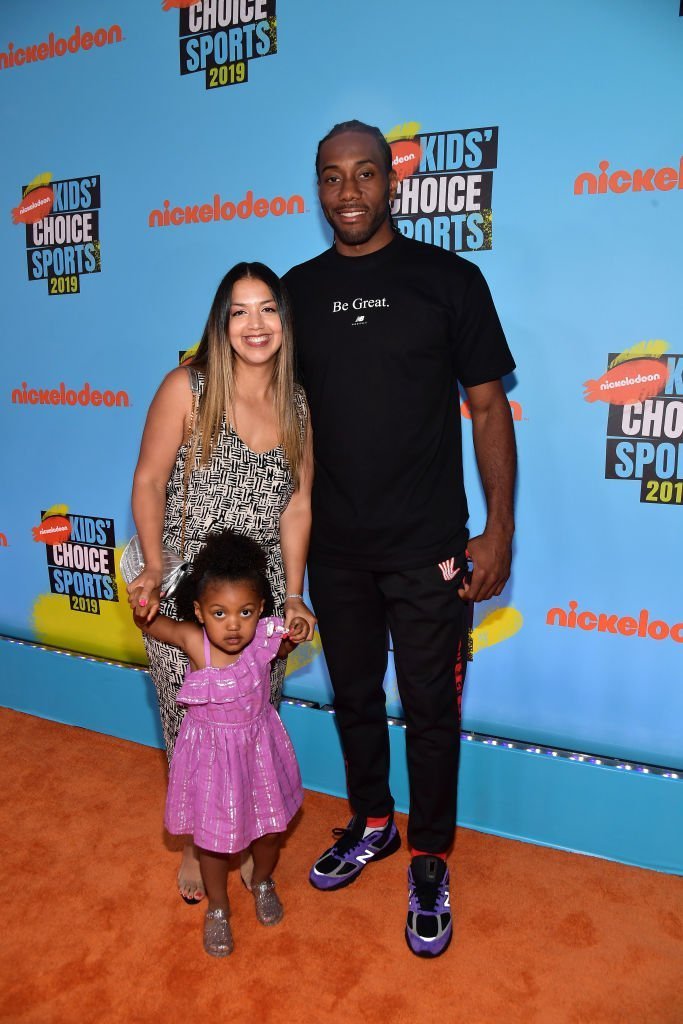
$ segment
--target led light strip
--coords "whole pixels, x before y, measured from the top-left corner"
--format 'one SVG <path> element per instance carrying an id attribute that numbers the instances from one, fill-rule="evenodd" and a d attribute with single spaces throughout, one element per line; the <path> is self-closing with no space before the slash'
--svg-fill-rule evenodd
<path id="1" fill-rule="evenodd" d="M 551 746 L 530 744 L 526 741 L 518 741 L 471 732 L 462 732 L 461 737 L 468 742 L 507 749 L 512 749 L 539 756 L 555 758 L 598 767 L 621 770 L 643 775 L 650 775 L 673 780 L 683 780 L 683 770 L 677 770 L 663 766 L 642 763 L 606 756 L 602 756 Z"/>
<path id="2" fill-rule="evenodd" d="M 107 665 L 111 667 L 146 673 L 148 668 L 137 664 L 114 660 L 47 645 L 40 644 L 35 642 L 0 634 L 0 641 L 5 641 L 11 644 L 30 648 L 87 662 Z"/>
<path id="3" fill-rule="evenodd" d="M 461 739 L 467 742 L 486 746 L 519 751 L 530 754 L 570 761 L 602 768 L 615 769 L 642 775 L 649 775 L 678 781 L 683 780 L 683 770 L 674 769 L 663 766 L 644 764 L 606 756 L 601 756 L 552 746 L 531 744 L 527 741 L 512 740 L 464 730 L 461 734 Z M 405 720 L 388 716 L 388 723 L 405 729 Z M 308 702 L 299 702 L 295 700 L 282 701 L 295 705 L 315 706 Z M 333 705 L 323 705 L 320 710 L 334 715 Z"/>
<path id="4" fill-rule="evenodd" d="M 683 781 L 683 771 L 656 765 L 646 764 L 604 756 L 598 757 L 592 754 L 544 745 L 531 744 L 527 741 L 519 741 L 467 731 L 463 731 L 460 738 L 467 742 L 505 749 L 515 750 L 543 757 L 549 757 L 603 768 L 614 769 L 641 775 L 648 775 L 678 781 Z M 10 643 L 76 659 L 82 661 L 106 665 L 111 667 L 142 672 L 148 671 L 143 666 L 70 651 L 0 634 L 0 640 Z M 282 699 L 282 704 L 314 710 L 318 710 L 334 715 L 334 707 L 328 704 L 320 706 L 317 702 L 289 697 L 285 695 Z M 387 721 L 391 725 L 405 729 L 406 725 L 403 719 L 388 716 Z"/>

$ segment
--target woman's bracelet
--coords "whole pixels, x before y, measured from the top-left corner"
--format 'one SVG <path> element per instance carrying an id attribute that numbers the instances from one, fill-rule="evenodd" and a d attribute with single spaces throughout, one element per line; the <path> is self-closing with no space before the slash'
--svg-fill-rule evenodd
<path id="1" fill-rule="evenodd" d="M 303 594 L 291 593 L 293 594 L 286 594 L 284 599 L 285 603 L 288 599 L 293 598 L 299 599 L 303 600 Z"/>

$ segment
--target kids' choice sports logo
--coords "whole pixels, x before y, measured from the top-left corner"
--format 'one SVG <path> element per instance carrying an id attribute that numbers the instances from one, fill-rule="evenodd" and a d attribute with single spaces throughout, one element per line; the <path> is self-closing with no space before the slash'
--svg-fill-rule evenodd
<path id="1" fill-rule="evenodd" d="M 100 601 L 119 601 L 115 579 L 115 534 L 114 521 L 108 518 L 71 514 L 62 506 L 56 506 L 41 513 L 41 523 L 33 529 L 33 540 L 45 544 L 50 590 L 53 594 L 62 595 L 68 598 L 70 610 L 100 615 Z"/>
<path id="2" fill-rule="evenodd" d="M 396 226 L 405 236 L 438 245 L 450 251 L 474 251 L 492 249 L 492 196 L 493 174 L 498 158 L 498 127 L 485 127 L 421 133 L 419 122 L 409 122 L 392 129 L 386 136 L 393 154 L 393 167 L 400 181 L 391 211 Z"/>
<path id="3" fill-rule="evenodd" d="M 203 71 L 207 89 L 247 83 L 250 61 L 277 53 L 276 0 L 184 0 L 163 0 L 163 10 L 179 9 L 179 30 L 180 74 L 185 75 Z"/>
<path id="4" fill-rule="evenodd" d="M 52 173 L 42 173 L 22 188 L 22 200 L 12 211 L 14 224 L 25 224 L 28 281 L 46 280 L 49 295 L 74 294 L 80 292 L 80 275 L 101 272 L 99 231 L 100 175 L 52 181 Z"/>
<path id="5" fill-rule="evenodd" d="M 621 353 L 608 355 L 608 369 L 599 379 L 585 382 L 584 398 L 589 402 L 601 401 L 608 404 L 605 478 L 619 480 L 640 480 L 640 502 L 683 506 L 683 354 L 670 354 L 668 342 L 660 340 L 640 342 Z"/>

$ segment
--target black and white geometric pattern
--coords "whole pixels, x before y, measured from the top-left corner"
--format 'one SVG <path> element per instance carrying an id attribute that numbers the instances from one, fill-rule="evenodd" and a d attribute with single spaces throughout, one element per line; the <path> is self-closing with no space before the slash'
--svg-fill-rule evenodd
<path id="1" fill-rule="evenodd" d="M 188 479 L 185 524 L 185 557 L 192 561 L 210 533 L 230 528 L 257 541 L 266 551 L 268 576 L 274 599 L 274 614 L 282 616 L 285 592 L 285 578 L 280 547 L 280 517 L 292 495 L 294 486 L 282 445 L 262 454 L 251 451 L 224 421 L 209 465 L 198 468 L 198 453 Z M 170 761 L 184 709 L 176 704 L 175 698 L 188 664 L 186 656 L 178 649 L 144 635 L 151 677 L 156 688 L 167 755 Z M 179 448 L 167 488 L 163 543 L 180 553 L 184 491 L 184 475 L 188 444 Z M 281 697 L 287 661 L 275 659 L 271 672 L 271 702 L 277 707 Z M 308 412 L 303 389 L 296 388 L 295 401 L 303 435 Z M 189 367 L 191 388 L 201 394 L 204 384 L 203 374 Z M 178 618 L 175 601 L 172 597 L 161 602 L 161 613 Z"/>

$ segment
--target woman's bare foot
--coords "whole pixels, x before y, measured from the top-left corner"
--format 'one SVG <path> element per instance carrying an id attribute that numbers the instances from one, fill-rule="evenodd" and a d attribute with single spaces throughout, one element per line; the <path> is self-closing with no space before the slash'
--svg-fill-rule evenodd
<path id="1" fill-rule="evenodd" d="M 206 893 L 202 879 L 197 851 L 191 839 L 184 846 L 177 877 L 178 888 L 181 896 L 188 902 L 196 903 L 201 901 Z"/>

